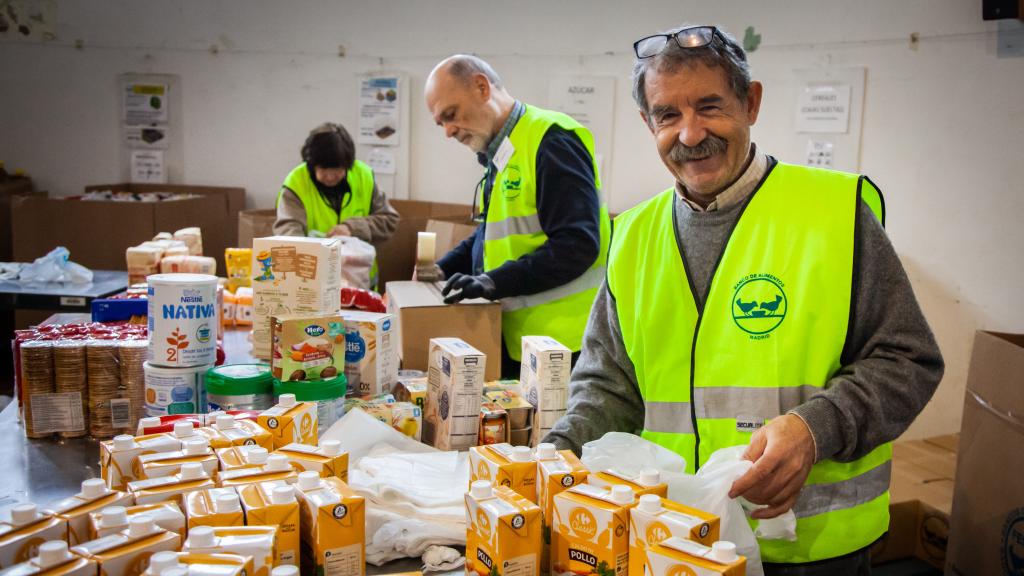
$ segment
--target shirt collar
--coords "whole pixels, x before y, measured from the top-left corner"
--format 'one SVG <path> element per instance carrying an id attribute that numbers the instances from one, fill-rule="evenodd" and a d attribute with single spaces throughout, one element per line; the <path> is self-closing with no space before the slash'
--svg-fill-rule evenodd
<path id="1" fill-rule="evenodd" d="M 751 149 L 752 159 L 744 172 L 734 183 L 718 194 L 710 204 L 705 208 L 691 199 L 682 184 L 677 181 L 675 186 L 678 197 L 695 212 L 709 212 L 726 209 L 743 201 L 752 193 L 767 171 L 769 163 L 768 155 L 759 151 L 754 143 L 751 143 Z"/>
<path id="2" fill-rule="evenodd" d="M 525 111 L 525 105 L 521 102 L 516 100 L 511 112 L 502 127 L 489 143 L 486 152 L 477 153 L 478 162 L 485 167 L 489 166 L 502 142 L 508 137 Z"/>

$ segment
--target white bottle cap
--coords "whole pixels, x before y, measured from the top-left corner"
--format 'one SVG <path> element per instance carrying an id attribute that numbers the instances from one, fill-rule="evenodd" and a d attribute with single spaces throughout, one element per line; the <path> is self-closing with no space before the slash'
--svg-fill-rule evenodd
<path id="1" fill-rule="evenodd" d="M 227 414 L 221 414 L 216 417 L 216 427 L 220 430 L 224 430 L 231 429 L 235 427 L 235 420 L 234 416 Z"/>
<path id="2" fill-rule="evenodd" d="M 470 494 L 474 499 L 485 499 L 493 497 L 493 488 L 490 482 L 486 480 L 478 480 L 471 483 Z"/>
<path id="3" fill-rule="evenodd" d="M 295 406 L 297 402 L 294 394 L 281 394 L 278 400 L 279 404 L 284 407 L 290 407 Z"/>
<path id="4" fill-rule="evenodd" d="M 630 504 L 634 502 L 635 496 L 633 489 L 631 487 L 624 485 L 613 485 L 611 488 L 611 500 L 617 504 Z"/>
<path id="5" fill-rule="evenodd" d="M 191 437 L 195 435 L 195 430 L 192 421 L 179 421 L 174 424 L 174 435 L 179 439 Z"/>
<path id="6" fill-rule="evenodd" d="M 290 462 L 286 456 L 279 454 L 273 454 L 269 456 L 268 455 L 264 469 L 268 471 L 286 471 L 291 469 Z"/>
<path id="7" fill-rule="evenodd" d="M 161 422 L 160 417 L 144 417 L 139 420 L 138 424 L 138 428 L 141 432 L 148 428 L 160 426 Z"/>
<path id="8" fill-rule="evenodd" d="M 159 572 L 159 576 L 188 576 L 189 572 L 188 568 L 184 566 L 178 566 L 170 568 L 164 569 Z"/>
<path id="9" fill-rule="evenodd" d="M 547 460 L 557 458 L 557 453 L 556 446 L 551 443 L 540 443 L 537 447 L 537 459 Z"/>
<path id="10" fill-rule="evenodd" d="M 101 509 L 100 523 L 101 527 L 107 528 L 124 526 L 128 524 L 128 518 L 125 507 L 121 506 L 112 506 Z"/>
<path id="11" fill-rule="evenodd" d="M 201 463 L 195 462 L 190 462 L 182 465 L 181 467 L 180 478 L 182 481 L 193 480 L 208 477 Z"/>
<path id="12" fill-rule="evenodd" d="M 190 548 L 211 548 L 215 543 L 215 537 L 213 528 L 208 526 L 199 526 L 189 530 L 188 543 Z"/>
<path id="13" fill-rule="evenodd" d="M 655 494 L 645 494 L 639 498 L 638 510 L 646 513 L 655 514 L 659 512 L 662 508 L 661 503 L 661 498 Z"/>
<path id="14" fill-rule="evenodd" d="M 40 516 L 37 505 L 33 503 L 25 503 L 13 507 L 10 512 L 11 523 L 18 526 L 27 524 L 36 521 Z"/>
<path id="15" fill-rule="evenodd" d="M 657 469 L 650 468 L 641 470 L 638 480 L 638 484 L 645 487 L 650 487 L 655 486 L 661 483 L 660 477 L 660 473 Z"/>
<path id="16" fill-rule="evenodd" d="M 115 450 L 128 450 L 133 448 L 135 443 L 134 441 L 134 437 L 130 435 L 118 435 L 113 438 L 113 446 Z"/>
<path id="17" fill-rule="evenodd" d="M 314 471 L 305 471 L 298 474 L 298 485 L 301 490 L 312 490 L 318 488 L 320 485 L 320 474 Z"/>
<path id="18" fill-rule="evenodd" d="M 271 499 L 273 504 L 286 504 L 295 502 L 295 496 L 294 489 L 290 486 L 277 486 L 272 490 Z"/>
<path id="19" fill-rule="evenodd" d="M 271 572 L 271 576 L 297 576 L 300 574 L 299 570 L 296 566 L 290 565 L 284 565 L 273 568 Z"/>
<path id="20" fill-rule="evenodd" d="M 129 526 L 128 535 L 131 537 L 139 537 L 151 534 L 157 530 L 157 527 L 154 518 L 147 514 L 140 514 L 132 517 L 129 521 Z"/>
<path id="21" fill-rule="evenodd" d="M 38 563 L 42 568 L 46 568 L 61 564 L 73 558 L 73 555 L 69 552 L 67 542 L 59 540 L 48 541 L 40 545 L 38 549 Z"/>
<path id="22" fill-rule="evenodd" d="M 257 446 L 245 451 L 244 456 L 247 463 L 252 464 L 263 464 L 267 462 L 269 453 L 265 448 Z"/>
<path id="23" fill-rule="evenodd" d="M 206 454 L 208 445 L 205 439 L 196 439 L 192 440 L 185 441 L 185 454 L 190 456 Z"/>
<path id="24" fill-rule="evenodd" d="M 708 556 L 713 560 L 720 563 L 727 564 L 734 562 L 738 559 L 738 555 L 736 551 L 736 545 L 732 542 L 720 540 L 712 544 L 710 553 Z"/>
<path id="25" fill-rule="evenodd" d="M 208 426 L 212 425 L 216 423 L 216 418 L 220 415 L 226 414 L 225 412 L 219 410 L 217 411 L 210 412 L 205 415 L 204 423 Z"/>
<path id="26" fill-rule="evenodd" d="M 325 440 L 320 443 L 320 447 L 324 455 L 329 456 L 335 456 L 341 453 L 341 445 L 340 441 L 336 440 Z"/>
<path id="27" fill-rule="evenodd" d="M 515 446 L 512 451 L 511 460 L 514 462 L 527 462 L 531 461 L 532 457 L 532 450 L 527 446 Z"/>
<path id="28" fill-rule="evenodd" d="M 219 513 L 225 513 L 236 512 L 241 509 L 239 498 L 236 493 L 222 493 L 217 495 L 215 502 L 215 510 Z"/>
<path id="29" fill-rule="evenodd" d="M 94 499 L 99 498 L 108 493 L 108 491 L 104 480 L 99 478 L 93 478 L 82 481 L 81 488 L 81 497 L 88 499 Z"/>
<path id="30" fill-rule="evenodd" d="M 181 565 L 178 561 L 178 556 L 176 552 L 170 551 L 163 551 L 153 554 L 150 558 L 149 571 L 155 574 L 163 575 L 165 570 L 181 567 Z"/>

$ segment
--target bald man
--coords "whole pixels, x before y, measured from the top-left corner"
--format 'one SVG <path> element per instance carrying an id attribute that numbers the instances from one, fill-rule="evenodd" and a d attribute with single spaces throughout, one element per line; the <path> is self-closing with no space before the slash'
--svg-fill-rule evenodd
<path id="1" fill-rule="evenodd" d="M 548 335 L 571 349 L 576 360 L 589 312 L 604 275 L 610 234 L 609 215 L 599 192 L 600 186 L 591 132 L 567 115 L 534 107 L 514 99 L 491 66 L 475 56 L 455 55 L 439 63 L 429 75 L 425 89 L 426 105 L 436 123 L 451 137 L 472 150 L 485 170 L 473 199 L 477 232 L 439 260 L 434 273 L 447 282 L 443 290 L 447 303 L 481 297 L 501 301 L 503 341 L 502 375 L 518 377 L 522 335 Z"/>

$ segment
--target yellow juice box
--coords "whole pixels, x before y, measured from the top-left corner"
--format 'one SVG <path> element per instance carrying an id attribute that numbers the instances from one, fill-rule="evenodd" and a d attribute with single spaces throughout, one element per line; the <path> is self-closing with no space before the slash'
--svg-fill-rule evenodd
<path id="1" fill-rule="evenodd" d="M 551 572 L 557 576 L 572 574 L 579 575 L 595 574 L 602 576 L 606 574 L 626 575 L 628 568 L 629 542 L 628 538 L 629 510 L 636 502 L 632 489 L 623 485 L 616 485 L 607 490 L 586 484 L 579 484 L 555 496 L 552 519 Z"/>
<path id="2" fill-rule="evenodd" d="M 97 565 L 94 561 L 79 557 L 69 551 L 67 542 L 57 540 L 46 542 L 39 545 L 38 556 L 27 561 L 6 569 L 3 573 L 6 576 L 27 576 L 31 575 L 48 576 L 95 576 L 98 571 Z"/>
<path id="3" fill-rule="evenodd" d="M 262 525 L 277 526 L 277 554 L 274 564 L 298 566 L 300 555 L 300 511 L 294 488 L 285 481 L 271 481 L 237 487 L 245 513 L 247 525 Z"/>
<path id="4" fill-rule="evenodd" d="M 298 402 L 293 394 L 281 394 L 277 405 L 261 413 L 257 421 L 260 425 L 272 434 L 272 445 L 269 449 L 278 449 L 292 443 L 299 443 L 311 445 L 317 445 L 318 437 L 318 427 L 317 406 L 315 402 Z"/>
<path id="5" fill-rule="evenodd" d="M 337 477 L 321 478 L 317 472 L 307 471 L 300 474 L 296 487 L 300 503 L 301 519 L 301 573 L 306 574 L 322 574 L 326 576 L 363 576 L 365 572 L 365 501 Z"/>
<path id="6" fill-rule="evenodd" d="M 151 504 L 171 500 L 183 506 L 183 495 L 191 491 L 214 487 L 217 485 L 206 473 L 201 463 L 194 462 L 181 465 L 181 471 L 177 474 L 170 476 L 133 481 L 129 483 L 128 490 L 134 497 L 137 504 Z"/>
<path id="7" fill-rule="evenodd" d="M 620 484 L 628 486 L 633 489 L 637 497 L 647 494 L 654 494 L 663 498 L 667 498 L 667 485 L 661 481 L 660 472 L 654 468 L 642 470 L 639 475 L 633 475 L 614 469 L 608 469 L 603 471 L 593 472 L 588 476 L 587 483 L 602 488 L 610 489 L 612 485 Z"/>
<path id="8" fill-rule="evenodd" d="M 275 558 L 276 528 L 272 526 L 253 526 L 219 527 L 201 526 L 190 530 L 189 535 L 181 551 L 192 554 L 233 554 L 252 557 L 253 569 L 248 574 L 258 576 L 269 576 Z"/>
<path id="9" fill-rule="evenodd" d="M 275 454 L 286 456 L 292 465 L 298 472 L 307 471 L 317 471 L 322 477 L 335 476 L 346 482 L 348 477 L 348 453 L 341 450 L 339 440 L 323 440 L 318 447 L 295 443 L 290 444 L 276 451 Z"/>
<path id="10" fill-rule="evenodd" d="M 571 450 L 558 451 L 553 443 L 540 443 L 537 448 L 536 456 L 537 462 L 537 502 L 542 511 L 542 529 L 544 545 L 542 555 L 541 572 L 547 575 L 550 571 L 551 518 L 554 504 L 554 496 L 575 485 L 585 483 L 589 473 L 587 469 Z"/>
<path id="11" fill-rule="evenodd" d="M 223 487 L 233 487 L 262 482 L 282 480 L 291 484 L 297 481 L 298 473 L 290 464 L 287 457 L 275 453 L 268 456 L 266 464 L 258 468 L 239 468 L 221 472 L 219 476 L 219 484 Z"/>
<path id="12" fill-rule="evenodd" d="M 233 446 L 216 450 L 220 471 L 224 471 L 242 468 L 257 468 L 265 465 L 270 451 L 260 446 L 252 445 L 242 446 Z"/>
<path id="13" fill-rule="evenodd" d="M 248 576 L 254 572 L 252 557 L 235 554 L 203 554 L 183 552 L 158 552 L 151 557 L 149 568 L 140 576 L 166 576 L 173 575 L 178 576 L 175 570 L 179 570 L 182 576 Z"/>
<path id="14" fill-rule="evenodd" d="M 134 476 L 133 467 L 134 461 L 139 455 L 161 452 L 169 452 L 181 449 L 180 441 L 171 434 L 161 433 L 134 437 L 129 435 L 115 436 L 112 440 L 100 442 L 101 462 L 101 476 L 110 488 L 123 491 L 128 482 L 138 479 Z"/>
<path id="15" fill-rule="evenodd" d="M 0 569 L 7 568 L 16 564 L 27 562 L 37 555 L 39 546 L 50 540 L 66 540 L 68 528 L 67 521 L 55 516 L 51 513 L 40 512 L 36 504 L 26 503 L 14 506 L 5 511 L 0 521 Z"/>
<path id="16" fill-rule="evenodd" d="M 469 451 L 469 461 L 471 474 L 470 481 L 486 480 L 497 486 L 504 486 L 510 488 L 531 502 L 537 503 L 537 465 L 530 448 L 525 446 L 513 446 L 507 443 L 500 443 L 486 446 L 471 447 Z"/>
<path id="17" fill-rule="evenodd" d="M 188 529 L 199 526 L 241 526 L 245 525 L 244 515 L 238 494 L 233 488 L 209 488 L 188 493 L 184 497 Z"/>
<path id="18" fill-rule="evenodd" d="M 217 414 L 214 425 L 198 431 L 209 435 L 208 429 L 214 431 L 209 441 L 209 446 L 215 450 L 232 446 L 251 445 L 257 445 L 270 450 L 274 447 L 271 433 L 258 423 L 245 419 L 237 419 L 231 414 Z"/>
<path id="19" fill-rule="evenodd" d="M 746 558 L 737 554 L 735 544 L 725 541 L 717 541 L 709 547 L 683 538 L 673 537 L 656 544 L 647 551 L 647 558 L 650 576 L 680 576 L 684 575 L 703 576 L 744 576 L 746 572 Z"/>
<path id="20" fill-rule="evenodd" d="M 672 537 L 687 539 L 708 546 L 719 540 L 720 521 L 717 516 L 662 498 L 655 494 L 647 494 L 639 497 L 638 504 L 630 512 L 630 543 L 629 570 L 630 574 L 647 574 L 651 573 L 646 554 L 648 548 Z"/>
<path id="21" fill-rule="evenodd" d="M 148 504 L 125 507 L 119 506 L 111 506 L 89 514 L 90 520 L 90 540 L 107 536 L 127 529 L 131 518 L 138 515 L 145 514 L 152 518 L 158 527 L 179 535 L 183 542 L 186 535 L 186 521 L 184 513 L 177 503 L 172 501 L 167 501 L 154 504 Z"/>
<path id="22" fill-rule="evenodd" d="M 90 540 L 89 533 L 89 514 L 109 506 L 127 506 L 133 503 L 132 497 L 125 492 L 110 490 L 102 479 L 94 478 L 82 482 L 80 493 L 52 503 L 47 506 L 47 511 L 68 522 L 68 532 L 66 540 L 71 546 Z"/>
<path id="23" fill-rule="evenodd" d="M 111 576 L 134 576 L 142 573 L 148 566 L 150 557 L 154 554 L 163 551 L 176 551 L 181 545 L 180 538 L 177 534 L 166 531 L 157 527 L 153 519 L 145 515 L 140 515 L 132 518 L 128 529 L 122 532 L 87 542 L 72 548 L 72 552 L 87 559 L 95 561 L 99 568 L 99 573 Z"/>
<path id="24" fill-rule="evenodd" d="M 539 574 L 542 544 L 540 508 L 508 487 L 502 486 L 493 486 L 486 480 L 474 481 L 465 497 L 467 521 L 466 573 L 481 576 L 535 576 Z"/>
<path id="25" fill-rule="evenodd" d="M 155 478 L 173 475 L 179 473 L 182 465 L 192 462 L 200 463 L 208 475 L 213 477 L 219 468 L 219 461 L 204 439 L 199 438 L 184 442 L 184 449 L 176 451 L 141 455 L 134 461 L 134 472 L 137 479 Z"/>

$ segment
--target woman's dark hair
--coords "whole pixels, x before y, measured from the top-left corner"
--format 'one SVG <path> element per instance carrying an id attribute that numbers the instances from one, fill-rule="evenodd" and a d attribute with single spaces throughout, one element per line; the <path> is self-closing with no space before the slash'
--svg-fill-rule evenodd
<path id="1" fill-rule="evenodd" d="M 352 169 L 355 159 L 355 146 L 351 137 L 344 127 L 338 124 L 330 123 L 325 123 L 313 129 L 310 133 L 302 147 L 301 152 L 302 159 L 311 167 Z"/>

